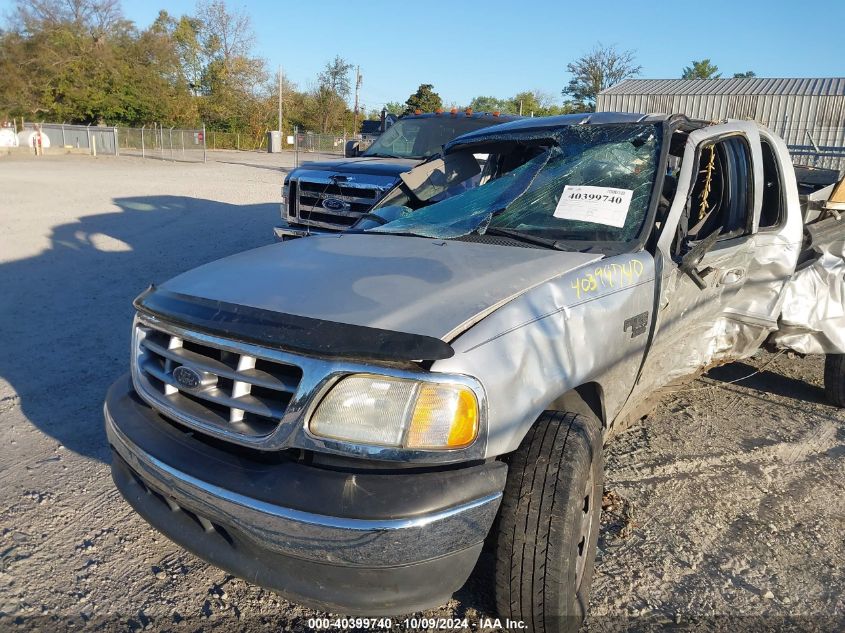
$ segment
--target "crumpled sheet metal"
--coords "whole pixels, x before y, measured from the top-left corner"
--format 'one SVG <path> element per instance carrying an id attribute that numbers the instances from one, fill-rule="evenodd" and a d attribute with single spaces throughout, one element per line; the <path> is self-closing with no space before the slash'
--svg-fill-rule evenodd
<path id="1" fill-rule="evenodd" d="M 753 354 L 774 328 L 774 324 L 753 324 L 739 320 L 724 310 L 723 295 L 730 288 L 720 285 L 721 295 L 708 297 L 689 281 L 685 274 L 673 266 L 663 279 L 661 307 L 671 307 L 671 310 L 660 309 L 658 316 L 656 340 L 646 357 L 642 372 L 630 399 L 620 413 L 620 418 L 627 417 L 649 398 L 650 394 L 676 381 L 687 377 L 706 367 L 747 357 Z"/>
<path id="2" fill-rule="evenodd" d="M 769 339 L 776 347 L 789 349 L 804 354 L 845 353 L 845 226 L 836 223 L 827 233 L 838 232 L 836 237 L 821 238 L 813 247 L 818 254 L 816 259 L 802 266 L 796 271 L 784 290 L 784 300 L 778 329 Z"/>
<path id="3" fill-rule="evenodd" d="M 697 321 L 690 317 L 685 328 L 673 328 L 663 333 L 664 339 L 660 351 L 652 350 L 649 354 L 640 380 L 629 403 L 633 409 L 646 398 L 648 394 L 675 382 L 683 380 L 705 368 L 749 357 L 756 352 L 772 329 L 750 325 L 719 314 L 710 320 Z M 671 353 L 682 349 L 684 354 Z"/>
<path id="4" fill-rule="evenodd" d="M 487 457 L 503 454 L 516 450 L 531 425 L 550 403 L 574 387 L 592 382 L 600 386 L 608 420 L 614 418 L 633 387 L 646 345 L 654 298 L 654 262 L 649 254 L 641 252 L 596 260 L 536 286 L 495 311 L 452 341 L 455 357 L 434 362 L 431 371 L 464 373 L 478 377 L 484 385 L 488 400 L 488 416 L 497 423 L 489 430 Z"/>

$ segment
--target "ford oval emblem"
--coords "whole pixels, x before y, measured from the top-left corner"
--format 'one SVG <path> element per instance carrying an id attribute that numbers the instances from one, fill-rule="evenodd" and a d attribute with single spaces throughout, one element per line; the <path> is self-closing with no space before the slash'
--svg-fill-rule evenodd
<path id="1" fill-rule="evenodd" d="M 202 381 L 202 375 L 197 371 L 187 366 L 182 365 L 174 369 L 172 373 L 173 377 L 180 387 L 191 390 L 195 389 L 201 385 Z"/>
<path id="2" fill-rule="evenodd" d="M 327 198 L 322 201 L 322 207 L 328 210 L 333 211 L 344 211 L 349 209 L 350 205 L 346 202 L 342 200 L 335 198 Z"/>

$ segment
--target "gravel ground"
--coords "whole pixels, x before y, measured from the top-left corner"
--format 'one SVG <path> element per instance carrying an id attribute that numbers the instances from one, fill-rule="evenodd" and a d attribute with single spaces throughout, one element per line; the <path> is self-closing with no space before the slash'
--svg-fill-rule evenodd
<path id="1" fill-rule="evenodd" d="M 100 406 L 108 384 L 127 369 L 132 298 L 150 282 L 159 282 L 206 261 L 270 242 L 285 156 L 219 152 L 206 165 L 126 158 L 74 156 L 0 156 L 0 558 L 0 629 L 203 630 L 306 630 L 313 613 L 209 566 L 159 536 L 128 508 L 111 484 Z M 822 388 L 822 359 L 761 355 L 723 368 L 666 394 L 650 418 L 608 444 L 605 508 L 588 630 L 650 630 L 670 623 L 686 630 L 783 628 L 835 630 L 845 622 L 845 459 L 845 414 L 825 403 Z M 467 618 L 475 629 L 493 614 L 490 555 L 485 553 L 467 584 L 449 604 L 425 614 Z"/>

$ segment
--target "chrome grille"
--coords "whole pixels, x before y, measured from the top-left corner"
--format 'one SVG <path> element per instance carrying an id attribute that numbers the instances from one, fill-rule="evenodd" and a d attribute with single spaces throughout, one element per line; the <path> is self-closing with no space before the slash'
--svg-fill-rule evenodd
<path id="1" fill-rule="evenodd" d="M 300 180 L 296 189 L 297 212 L 301 221 L 317 224 L 334 224 L 344 228 L 351 226 L 375 204 L 377 191 L 371 189 L 364 189 L 345 184 L 340 186 L 316 182 L 309 182 Z M 342 209 L 335 210 L 325 208 L 322 203 L 328 199 L 339 201 L 347 206 Z"/>
<path id="2" fill-rule="evenodd" d="M 352 176 L 335 178 L 326 176 L 324 172 L 313 171 L 290 181 L 288 198 L 289 216 L 292 221 L 328 228 L 341 229 L 350 227 L 364 214 L 368 212 L 386 190 L 390 188 L 395 181 L 395 177 L 367 175 L 367 182 L 358 182 Z M 332 201 L 338 208 L 331 208 L 332 202 L 324 206 L 326 200 Z"/>
<path id="3" fill-rule="evenodd" d="M 135 333 L 136 386 L 166 415 L 172 413 L 176 419 L 196 422 L 198 426 L 217 428 L 223 431 L 253 437 L 267 436 L 277 428 L 302 379 L 302 370 L 296 366 L 213 346 L 185 336 L 176 336 L 138 321 Z M 187 368 L 201 378 L 195 386 L 181 382 L 173 372 L 181 367 Z"/>
<path id="4" fill-rule="evenodd" d="M 320 195 L 328 197 L 357 197 L 365 199 L 374 199 L 378 196 L 376 190 L 369 188 L 361 188 L 348 184 L 327 184 L 314 182 L 300 181 L 300 193 L 312 195 Z"/>

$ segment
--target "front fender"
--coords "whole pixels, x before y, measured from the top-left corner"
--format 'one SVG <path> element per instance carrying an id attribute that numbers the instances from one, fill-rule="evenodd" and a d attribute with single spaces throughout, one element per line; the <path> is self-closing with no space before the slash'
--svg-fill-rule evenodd
<path id="1" fill-rule="evenodd" d="M 612 420 L 624 404 L 634 385 L 648 341 L 654 301 L 654 261 L 650 254 L 641 252 L 607 258 L 563 274 L 524 293 L 489 315 L 451 343 L 456 353 L 452 358 L 436 362 L 431 370 L 470 374 L 480 379 L 488 395 L 488 457 L 511 452 L 517 448 L 530 427 L 548 405 L 572 389 L 588 382 L 596 382 L 603 392 L 607 419 Z"/>

